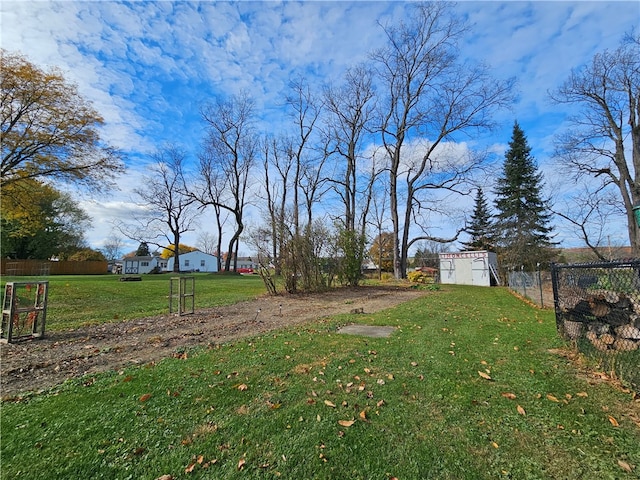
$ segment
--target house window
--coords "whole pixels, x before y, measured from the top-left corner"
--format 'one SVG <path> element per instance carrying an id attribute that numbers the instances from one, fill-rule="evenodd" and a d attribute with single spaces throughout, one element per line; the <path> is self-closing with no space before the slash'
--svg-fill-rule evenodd
<path id="1" fill-rule="evenodd" d="M 187 258 L 185 261 L 185 266 L 187 267 L 191 264 L 188 262 L 190 262 Z"/>
<path id="2" fill-rule="evenodd" d="M 149 266 L 149 262 L 147 261 L 142 261 L 141 264 L 141 266 Z"/>
<path id="3" fill-rule="evenodd" d="M 201 260 L 200 262 L 200 266 L 203 267 L 205 267 L 205 260 Z"/>

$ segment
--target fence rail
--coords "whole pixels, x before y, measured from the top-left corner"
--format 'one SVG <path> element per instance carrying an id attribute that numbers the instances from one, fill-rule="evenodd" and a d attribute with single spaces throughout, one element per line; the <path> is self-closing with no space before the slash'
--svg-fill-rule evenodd
<path id="1" fill-rule="evenodd" d="M 640 259 L 626 261 L 565 265 L 552 265 L 551 271 L 557 329 L 562 336 L 573 343 L 579 351 L 595 359 L 601 367 L 631 385 L 635 391 L 640 392 L 640 308 Z"/>

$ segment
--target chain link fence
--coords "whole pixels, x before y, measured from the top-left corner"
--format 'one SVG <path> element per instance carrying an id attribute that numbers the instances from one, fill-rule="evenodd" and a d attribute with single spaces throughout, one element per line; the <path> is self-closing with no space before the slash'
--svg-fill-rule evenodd
<path id="1" fill-rule="evenodd" d="M 539 270 L 534 272 L 516 271 L 508 272 L 507 277 L 508 287 L 513 291 L 535 303 L 542 308 L 551 308 L 554 304 L 553 292 L 550 272 L 542 271 Z"/>
<path id="2" fill-rule="evenodd" d="M 623 261 L 566 265 L 552 264 L 551 274 L 557 327 L 559 334 L 574 344 L 579 351 L 594 359 L 604 371 L 616 377 L 632 387 L 636 392 L 640 392 L 640 258 L 628 261 Z"/>

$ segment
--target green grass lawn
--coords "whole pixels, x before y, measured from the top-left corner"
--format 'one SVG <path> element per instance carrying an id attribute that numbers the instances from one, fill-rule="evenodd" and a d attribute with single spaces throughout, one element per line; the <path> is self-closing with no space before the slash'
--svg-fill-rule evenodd
<path id="1" fill-rule="evenodd" d="M 118 275 L 51 276 L 47 278 L 49 282 L 49 291 L 46 330 L 60 330 L 95 324 L 131 319 L 161 314 L 169 312 L 169 289 L 170 279 L 176 274 L 161 274 L 157 275 L 142 275 L 142 282 L 120 282 Z M 263 282 L 258 276 L 195 274 L 195 309 L 231 304 L 253 298 L 266 292 Z M 6 281 L 24 282 L 42 280 L 42 277 L 2 277 L 3 294 Z"/>
<path id="2" fill-rule="evenodd" d="M 174 479 L 284 478 L 289 479 L 606 479 L 638 478 L 640 467 L 639 407 L 630 394 L 605 383 L 588 382 L 566 359 L 548 350 L 564 346 L 556 335 L 554 313 L 533 308 L 500 288 L 446 287 L 419 300 L 375 314 L 343 316 L 218 347 L 190 352 L 187 359 L 168 359 L 160 363 L 76 380 L 43 394 L 30 396 L 19 402 L 2 404 L 1 479 L 154 479 L 168 474 Z M 339 325 L 354 322 L 398 327 L 390 338 L 376 339 L 336 334 Z"/>

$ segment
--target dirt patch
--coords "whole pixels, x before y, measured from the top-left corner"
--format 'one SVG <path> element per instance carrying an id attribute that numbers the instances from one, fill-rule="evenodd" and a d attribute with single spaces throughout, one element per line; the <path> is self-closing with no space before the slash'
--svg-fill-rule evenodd
<path id="1" fill-rule="evenodd" d="M 47 389 L 70 379 L 88 374 L 121 369 L 127 366 L 159 361 L 189 347 L 222 343 L 334 315 L 357 311 L 373 313 L 422 296 L 426 292 L 400 287 L 362 287 L 353 289 L 336 289 L 322 294 L 304 295 L 267 296 L 233 305 L 197 311 L 195 314 L 182 316 L 164 315 L 82 328 L 76 330 L 47 333 L 46 338 L 0 345 L 0 383 L 2 399 L 7 399 L 28 391 Z"/>

